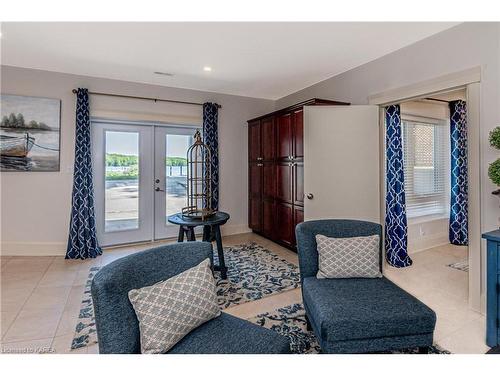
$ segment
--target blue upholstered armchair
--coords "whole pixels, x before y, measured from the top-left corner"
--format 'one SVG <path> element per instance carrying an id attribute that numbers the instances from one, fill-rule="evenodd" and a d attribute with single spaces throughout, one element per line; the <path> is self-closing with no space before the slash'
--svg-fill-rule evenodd
<path id="1" fill-rule="evenodd" d="M 150 285 L 169 278 L 197 265 L 207 258 L 212 258 L 212 245 L 206 242 L 188 242 L 167 245 L 124 257 L 102 268 L 94 277 L 91 290 L 93 300 L 100 353 L 140 353 L 140 343 L 139 324 L 132 306 L 128 298 L 128 291 Z M 172 348 L 169 353 L 203 354 L 208 353 L 220 354 L 237 353 L 243 354 L 250 353 L 260 354 L 271 353 L 290 353 L 289 342 L 285 337 L 272 331 L 222 312 L 220 316 L 204 324 L 191 332 Z"/>
<path id="2" fill-rule="evenodd" d="M 315 278 L 318 271 L 318 256 L 316 238 L 317 234 L 338 238 L 378 235 L 382 238 L 382 229 L 380 224 L 355 220 L 330 220 L 307 221 L 296 226 L 296 233 L 301 279 L 303 300 L 308 320 L 308 326 L 313 330 L 319 341 L 322 351 L 328 353 L 346 353 L 377 352 L 419 347 L 422 353 L 433 343 L 433 335 L 436 319 L 435 313 L 421 302 L 384 277 L 380 278 L 322 279 Z M 382 239 L 380 247 L 380 268 L 382 265 Z"/>

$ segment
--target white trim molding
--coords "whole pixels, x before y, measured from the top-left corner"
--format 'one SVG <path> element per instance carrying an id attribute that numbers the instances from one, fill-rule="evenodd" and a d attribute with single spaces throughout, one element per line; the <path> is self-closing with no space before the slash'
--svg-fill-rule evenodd
<path id="1" fill-rule="evenodd" d="M 369 104 L 378 105 L 387 105 L 408 100 L 422 96 L 446 90 L 451 90 L 468 85 L 468 84 L 480 82 L 481 78 L 481 67 L 476 67 L 438 77 L 426 81 L 388 90 L 368 96 L 368 100 Z"/>
<path id="2" fill-rule="evenodd" d="M 0 256 L 65 256 L 67 244 L 62 242 L 2 242 L 0 245 Z M 237 234 L 250 233 L 251 229 L 246 224 L 242 225 L 225 225 L 220 228 L 223 236 L 235 235 Z M 150 242 L 145 242 L 129 244 L 125 244 L 109 247 L 103 247 L 104 252 L 105 251 L 112 248 L 120 248 L 128 246 L 133 246 L 143 244 L 151 244 L 151 247 L 163 245 L 163 242 L 171 242 L 176 240 L 176 236 L 171 238 Z"/>
<path id="3" fill-rule="evenodd" d="M 60 242 L 1 242 L 1 255 L 4 256 L 65 256 L 66 252 L 66 248 L 67 244 Z"/>

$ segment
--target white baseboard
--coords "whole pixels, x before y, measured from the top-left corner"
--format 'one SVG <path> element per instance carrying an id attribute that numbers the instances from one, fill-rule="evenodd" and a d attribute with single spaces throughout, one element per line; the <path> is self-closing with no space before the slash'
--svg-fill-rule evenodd
<path id="1" fill-rule="evenodd" d="M 55 242 L 2 242 L 0 245 L 0 254 L 3 256 L 65 256 L 67 243 Z M 222 236 L 226 236 L 251 232 L 247 225 L 225 225 L 221 227 Z"/>
<path id="2" fill-rule="evenodd" d="M 0 244 L 1 250 L 0 252 L 2 256 L 64 256 L 66 253 L 66 248 L 67 244 L 59 242 L 3 242 Z"/>
<path id="3" fill-rule="evenodd" d="M 437 233 L 437 234 L 425 236 L 417 240 L 412 240 L 414 241 L 408 240 L 408 254 L 412 254 L 426 250 L 435 247 L 445 245 L 449 243 L 448 233 Z"/>
<path id="4" fill-rule="evenodd" d="M 251 232 L 251 229 L 245 224 L 241 225 L 227 225 L 221 226 L 221 232 L 222 236 L 226 236 L 238 234 L 247 233 Z"/>

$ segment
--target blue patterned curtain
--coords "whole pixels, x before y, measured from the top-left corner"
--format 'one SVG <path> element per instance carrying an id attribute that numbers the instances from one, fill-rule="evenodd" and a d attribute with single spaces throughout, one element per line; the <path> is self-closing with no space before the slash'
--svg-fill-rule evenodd
<path id="1" fill-rule="evenodd" d="M 459 100 L 450 102 L 450 128 L 451 150 L 451 190 L 450 213 L 449 239 L 451 244 L 458 245 L 468 245 L 468 202 L 467 139 L 467 121 L 466 102 L 462 100 Z"/>
<path id="2" fill-rule="evenodd" d="M 404 180 L 404 171 L 403 152 L 400 105 L 392 105 L 385 108 L 386 128 L 386 205 L 385 230 L 385 242 L 386 258 L 389 264 L 398 268 L 410 266 L 412 261 L 407 252 L 407 225 L 405 195 Z"/>
<path id="3" fill-rule="evenodd" d="M 66 259 L 79 259 L 94 258 L 103 253 L 98 244 L 96 236 L 95 216 L 94 209 L 94 193 L 92 175 L 90 126 L 89 109 L 89 99 L 87 89 L 78 89 L 77 95 L 76 112 L 76 131 L 75 152 L 74 173 L 72 199 L 72 208 L 66 257 Z"/>
<path id="4" fill-rule="evenodd" d="M 212 187 L 212 199 L 211 204 L 213 209 L 218 210 L 219 200 L 219 165 L 218 142 L 218 105 L 215 103 L 203 103 L 203 135 L 204 143 L 209 147 L 211 154 Z"/>

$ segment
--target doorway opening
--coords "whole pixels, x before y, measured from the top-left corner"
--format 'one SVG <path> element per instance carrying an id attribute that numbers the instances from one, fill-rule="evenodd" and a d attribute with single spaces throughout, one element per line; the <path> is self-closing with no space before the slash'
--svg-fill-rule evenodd
<path id="1" fill-rule="evenodd" d="M 104 120 L 94 120 L 92 124 L 93 169 L 94 173 L 96 221 L 98 239 L 102 246 L 106 246 L 158 240 L 175 237 L 177 229 L 166 220 L 168 216 L 181 211 L 182 207 L 186 205 L 187 171 L 186 151 L 193 141 L 193 135 L 197 128 L 190 126 L 181 126 Z"/>
<path id="2" fill-rule="evenodd" d="M 484 327 L 484 294 L 481 250 L 480 179 L 479 97 L 480 85 L 476 77 L 456 78 L 456 80 L 471 80 L 447 89 L 447 79 L 437 79 L 427 85 L 415 86 L 387 94 L 386 98 L 392 95 L 390 99 L 376 99 L 370 102 L 380 105 L 382 117 L 384 107 L 390 104 L 400 104 L 403 135 L 403 149 L 405 168 L 405 188 L 408 192 L 408 249 L 414 265 L 406 268 L 385 267 L 384 274 L 389 278 L 432 308 L 437 314 L 435 337 L 437 343 L 451 348 L 470 327 L 481 333 L 474 338 L 474 345 L 485 346 L 482 334 Z M 462 246 L 451 245 L 449 237 L 450 221 L 451 144 L 449 102 L 464 100 L 467 108 L 467 159 L 466 163 L 467 177 L 467 223 L 468 241 Z M 384 139 L 385 127 L 381 126 L 380 132 L 382 145 Z M 384 192 L 381 196 L 381 202 L 385 202 Z M 385 187 L 385 175 L 381 187 Z M 385 164 L 385 156 L 380 161 Z"/>
<path id="3" fill-rule="evenodd" d="M 401 116 L 406 204 L 408 227 L 408 252 L 414 263 L 411 272 L 406 272 L 407 282 L 418 284 L 423 293 L 431 293 L 435 288 L 454 299 L 469 302 L 469 260 L 468 241 L 450 241 L 450 213 L 453 169 L 452 162 L 452 141 L 450 133 L 450 102 L 459 101 L 466 101 L 466 90 L 462 88 L 444 93 L 431 95 L 401 103 Z M 466 228 L 467 215 L 463 219 Z"/>

